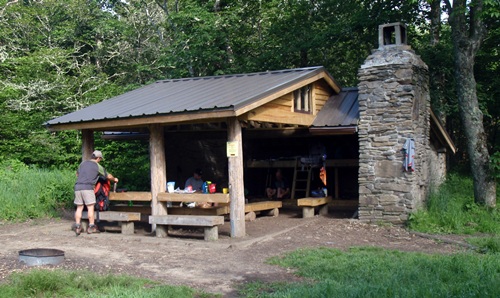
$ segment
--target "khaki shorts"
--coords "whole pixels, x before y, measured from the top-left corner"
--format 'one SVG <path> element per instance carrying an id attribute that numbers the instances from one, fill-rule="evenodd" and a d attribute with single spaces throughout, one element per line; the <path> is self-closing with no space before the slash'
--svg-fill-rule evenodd
<path id="1" fill-rule="evenodd" d="M 92 205 L 96 203 L 96 198 L 93 190 L 82 190 L 78 191 L 75 191 L 75 197 L 74 204 L 79 205 L 84 205 L 82 204 L 88 205 Z"/>

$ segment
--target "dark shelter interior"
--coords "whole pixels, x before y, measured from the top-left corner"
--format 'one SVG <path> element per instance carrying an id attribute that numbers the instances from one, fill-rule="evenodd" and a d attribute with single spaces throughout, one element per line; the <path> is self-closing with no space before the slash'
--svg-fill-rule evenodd
<path id="1" fill-rule="evenodd" d="M 294 166 L 297 158 L 310 156 L 318 147 L 322 147 L 326 156 L 327 189 L 328 195 L 337 200 L 358 200 L 358 173 L 357 160 L 359 155 L 357 134 L 343 135 L 327 135 L 317 136 L 310 134 L 308 130 L 299 128 L 290 130 L 276 129 L 243 129 L 243 147 L 245 196 L 249 201 L 265 199 L 265 189 L 274 177 L 276 170 L 280 167 L 291 188 L 293 182 L 294 172 Z M 192 176 L 195 169 L 199 168 L 203 170 L 203 180 L 217 184 L 217 192 L 222 192 L 222 188 L 230 188 L 228 182 L 226 145 L 227 139 L 227 134 L 224 123 L 192 125 L 186 127 L 174 126 L 165 128 L 165 141 L 167 164 L 167 181 L 175 181 L 175 187 L 184 188 L 186 179 Z M 321 164 L 312 169 L 310 188 L 312 190 L 325 187 L 319 177 Z M 355 161 L 356 166 L 334 167 L 331 162 L 348 160 Z M 297 197 L 311 196 L 303 193 Z"/>

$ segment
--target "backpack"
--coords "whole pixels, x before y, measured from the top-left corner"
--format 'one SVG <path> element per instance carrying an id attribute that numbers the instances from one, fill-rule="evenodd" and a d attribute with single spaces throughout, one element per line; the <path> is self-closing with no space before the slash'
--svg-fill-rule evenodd
<path id="1" fill-rule="evenodd" d="M 111 186 L 109 180 L 105 178 L 100 176 L 94 188 L 95 198 L 96 196 L 95 210 L 98 211 L 105 211 L 109 210 L 110 201 L 109 200 L 109 194 Z"/>

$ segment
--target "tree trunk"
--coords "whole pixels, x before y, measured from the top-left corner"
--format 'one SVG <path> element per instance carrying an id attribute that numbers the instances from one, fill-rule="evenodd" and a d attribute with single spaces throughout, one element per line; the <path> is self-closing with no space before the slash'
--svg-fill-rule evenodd
<path id="1" fill-rule="evenodd" d="M 450 21 L 454 46 L 455 62 L 455 74 L 457 85 L 457 94 L 461 118 L 464 128 L 465 134 L 467 141 L 467 149 L 470 161 L 471 170 L 473 177 L 475 202 L 481 204 L 493 207 L 496 205 L 496 183 L 490 173 L 489 168 L 490 159 L 487 147 L 487 139 L 483 124 L 483 114 L 479 107 L 476 89 L 476 83 L 474 75 L 474 63 L 476 54 L 480 46 L 485 31 L 483 23 L 478 18 L 482 9 L 482 1 L 474 1 L 467 9 L 465 0 L 454 0 L 450 16 Z M 470 10 L 471 21 L 466 16 L 467 10 Z M 451 8 L 450 2 L 446 1 L 448 8 Z"/>
<path id="2" fill-rule="evenodd" d="M 431 23 L 430 27 L 431 35 L 431 45 L 435 45 L 439 42 L 440 38 L 441 24 L 441 0 L 431 0 L 433 1 L 429 4 L 431 5 L 430 18 Z"/>
<path id="3" fill-rule="evenodd" d="M 467 149 L 470 160 L 470 164 L 474 182 L 474 192 L 475 202 L 493 207 L 496 203 L 496 183 L 489 173 L 489 153 L 487 147 L 487 139 L 483 124 L 483 114 L 479 107 L 476 92 L 476 82 L 473 73 L 473 58 L 462 52 L 457 52 L 455 65 L 457 82 L 459 82 L 457 89 L 461 120 L 462 120 L 467 141 Z"/>

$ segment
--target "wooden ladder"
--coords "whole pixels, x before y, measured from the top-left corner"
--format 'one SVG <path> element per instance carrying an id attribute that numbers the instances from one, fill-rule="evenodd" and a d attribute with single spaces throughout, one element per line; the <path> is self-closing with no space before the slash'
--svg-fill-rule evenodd
<path id="1" fill-rule="evenodd" d="M 304 194 L 300 197 L 308 197 L 310 193 L 310 188 L 312 172 L 312 165 L 303 165 L 300 160 L 300 157 L 297 157 L 295 161 L 293 178 L 291 194 L 291 199 L 297 199 L 297 192 Z"/>

